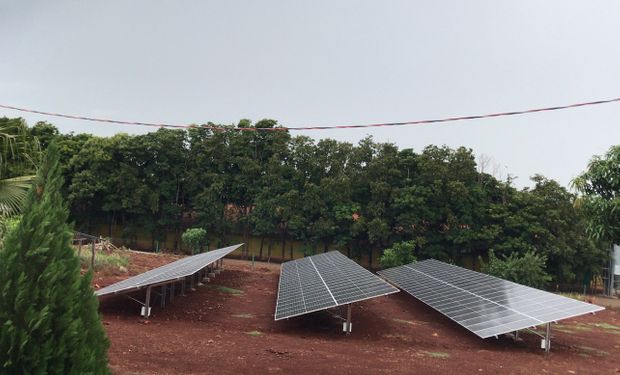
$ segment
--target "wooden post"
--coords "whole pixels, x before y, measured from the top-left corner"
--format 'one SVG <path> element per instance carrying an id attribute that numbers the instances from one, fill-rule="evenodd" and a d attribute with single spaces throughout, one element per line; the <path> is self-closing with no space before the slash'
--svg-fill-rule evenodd
<path id="1" fill-rule="evenodd" d="M 92 255 L 91 258 L 91 268 L 93 271 L 94 273 L 95 267 L 95 243 L 94 240 L 91 244 Z"/>
<path id="2" fill-rule="evenodd" d="M 82 249 L 83 239 L 80 238 L 78 241 L 79 242 L 78 249 L 78 258 L 80 257 Z"/>

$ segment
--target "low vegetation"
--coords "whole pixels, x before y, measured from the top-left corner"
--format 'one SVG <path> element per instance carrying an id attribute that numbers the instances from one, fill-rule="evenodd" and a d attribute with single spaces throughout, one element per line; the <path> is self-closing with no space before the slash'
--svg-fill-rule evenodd
<path id="1" fill-rule="evenodd" d="M 118 252 L 106 253 L 98 251 L 95 254 L 95 261 L 94 263 L 95 271 L 106 273 L 127 272 L 129 261 L 129 257 Z M 86 269 L 90 268 L 92 259 L 92 253 L 89 251 L 82 251 L 79 255 L 80 264 L 82 269 Z"/>

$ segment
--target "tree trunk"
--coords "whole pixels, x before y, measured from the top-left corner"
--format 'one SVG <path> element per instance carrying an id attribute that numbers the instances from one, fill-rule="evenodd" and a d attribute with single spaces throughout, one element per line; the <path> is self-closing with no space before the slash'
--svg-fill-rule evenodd
<path id="1" fill-rule="evenodd" d="M 249 253 L 249 249 L 248 236 L 249 228 L 247 222 L 244 222 L 243 234 L 244 250 L 244 258 L 247 259 L 248 259 Z"/>
<path id="2" fill-rule="evenodd" d="M 282 256 L 282 260 L 286 259 L 285 258 L 285 250 L 286 238 L 286 234 L 284 231 L 282 234 L 282 244 L 281 248 Z"/>
<path id="3" fill-rule="evenodd" d="M 293 240 L 292 242 L 291 240 L 289 249 L 290 251 L 290 259 L 294 259 L 294 251 Z"/>
<path id="4" fill-rule="evenodd" d="M 260 246 L 259 251 L 259 259 L 262 260 L 263 256 L 263 249 L 265 236 L 261 236 Z"/>
<path id="5" fill-rule="evenodd" d="M 180 245 L 179 247 L 180 241 L 181 231 L 180 226 L 177 225 L 175 229 L 174 248 L 175 253 L 179 251 L 180 247 Z"/>
<path id="6" fill-rule="evenodd" d="M 268 244 L 268 260 L 266 261 L 270 262 L 272 253 L 273 241 L 273 240 L 270 236 Z"/>
<path id="7" fill-rule="evenodd" d="M 110 218 L 108 230 L 108 235 L 111 239 L 112 237 L 112 231 L 114 219 L 114 212 L 112 212 L 110 216 Z"/>

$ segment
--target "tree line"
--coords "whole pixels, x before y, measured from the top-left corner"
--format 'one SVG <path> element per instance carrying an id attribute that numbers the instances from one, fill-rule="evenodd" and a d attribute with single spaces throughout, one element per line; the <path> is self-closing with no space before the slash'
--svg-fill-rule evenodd
<path id="1" fill-rule="evenodd" d="M 510 179 L 501 180 L 481 169 L 471 149 L 431 145 L 418 152 L 389 143 L 379 143 L 368 137 L 355 144 L 327 139 L 316 141 L 306 136 L 293 136 L 285 130 L 257 130 L 261 128 L 277 129 L 277 121 L 265 119 L 255 123 L 243 119 L 237 125 L 201 127 L 179 130 L 164 129 L 141 135 L 116 134 L 110 137 L 99 137 L 87 134 L 60 134 L 52 124 L 41 122 L 28 129 L 44 149 L 53 139 L 57 142 L 65 184 L 63 193 L 69 203 L 71 217 L 79 228 L 86 231 L 98 225 L 121 225 L 127 239 L 146 230 L 154 243 L 172 230 L 178 250 L 182 232 L 189 227 L 202 227 L 218 242 L 212 245 L 224 244 L 232 234 L 260 238 L 260 255 L 284 257 L 289 250 L 283 245 L 288 239 L 303 242 L 305 253 L 311 254 L 335 247 L 353 257 L 366 256 L 406 242 L 417 259 L 432 258 L 460 263 L 464 259 L 486 258 L 491 250 L 496 257 L 536 255 L 544 259 L 546 271 L 555 284 L 580 284 L 587 275 L 598 274 L 607 252 L 587 236 L 586 215 L 574 204 L 577 197 L 555 181 L 539 175 L 533 176 L 533 188 L 516 189 Z M 238 128 L 250 128 L 255 131 L 239 131 Z"/>

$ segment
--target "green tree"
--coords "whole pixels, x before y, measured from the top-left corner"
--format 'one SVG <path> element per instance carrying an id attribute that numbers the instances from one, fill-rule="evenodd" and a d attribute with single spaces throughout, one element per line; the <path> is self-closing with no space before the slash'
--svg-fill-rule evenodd
<path id="1" fill-rule="evenodd" d="M 0 364 L 0 374 L 107 374 L 107 350 L 108 344 L 97 309 L 97 301 L 91 285 L 91 274 L 81 277 L 78 259 L 70 244 L 72 233 L 67 223 L 68 213 L 60 193 L 62 180 L 56 147 L 52 144 L 48 149 L 47 156 L 35 179 L 35 187 L 28 192 L 23 211 L 23 215 L 16 227 L 7 234 L 4 248 L 0 255 L 0 352 L 4 361 Z"/>
<path id="2" fill-rule="evenodd" d="M 503 259 L 498 258 L 491 249 L 488 255 L 488 263 L 480 259 L 482 272 L 504 279 L 525 285 L 537 288 L 544 288 L 551 278 L 545 271 L 546 256 L 531 252 L 527 252 L 521 256 L 516 253 L 512 253 Z"/>
<path id="3" fill-rule="evenodd" d="M 32 137 L 36 138 L 39 143 L 41 148 L 44 150 L 59 136 L 59 131 L 54 125 L 44 121 L 40 121 L 35 124 L 30 130 Z"/>
<path id="4" fill-rule="evenodd" d="M 572 184 L 583 196 L 578 204 L 584 211 L 588 219 L 587 230 L 591 237 L 607 244 L 620 243 L 620 144 L 610 148 L 604 157 L 596 156 L 591 160 L 586 171 L 573 180 Z"/>
<path id="5" fill-rule="evenodd" d="M 37 141 L 30 136 L 26 123 L 21 119 L 9 119 L 4 117 L 0 119 L 0 216 L 9 216 L 19 212 L 34 177 L 33 173 L 38 165 L 40 157 L 40 152 Z"/>
<path id="6" fill-rule="evenodd" d="M 190 248 L 192 256 L 197 252 L 201 252 L 208 243 L 207 235 L 207 231 L 202 228 L 188 228 L 182 235 L 182 241 L 185 246 Z"/>

